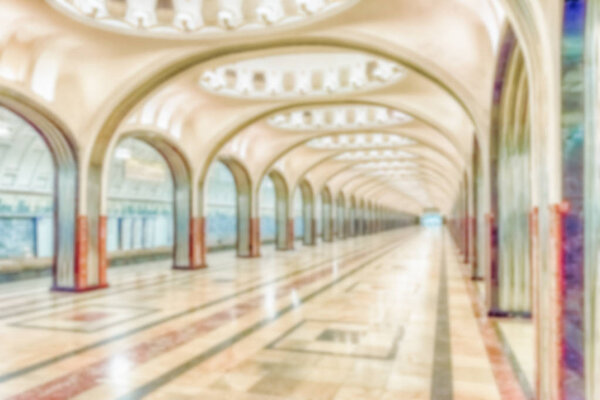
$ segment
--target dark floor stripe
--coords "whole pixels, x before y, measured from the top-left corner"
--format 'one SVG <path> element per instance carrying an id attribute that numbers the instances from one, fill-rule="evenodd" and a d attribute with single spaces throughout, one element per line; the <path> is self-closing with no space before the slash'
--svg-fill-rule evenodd
<path id="1" fill-rule="evenodd" d="M 227 338 L 204 352 L 194 357 L 182 364 L 131 392 L 118 398 L 118 400 L 135 400 L 143 398 L 165 385 L 214 356 L 244 339 L 268 325 L 278 320 L 291 311 L 297 308 L 294 304 L 290 304 L 277 312 L 274 316 L 261 320 L 256 323 L 232 336 Z M 398 249 L 398 245 L 394 244 L 392 248 L 388 248 L 382 251 L 348 272 L 340 276 L 324 286 L 301 298 L 301 303 L 306 303 L 370 265 L 376 260 Z"/>
<path id="2" fill-rule="evenodd" d="M 449 312 L 448 297 L 447 272 L 447 264 L 445 242 L 443 237 L 441 243 L 442 252 L 440 270 L 440 277 L 438 293 L 437 315 L 436 326 L 434 354 L 434 361 L 431 385 L 430 400 L 453 400 L 452 371 Z"/>
<path id="3" fill-rule="evenodd" d="M 503 350 L 513 369 L 517 379 L 526 397 L 531 400 L 535 399 L 535 393 L 527 377 L 515 355 L 512 348 L 506 338 L 504 334 L 498 324 L 494 322 L 493 325 L 495 331 L 502 345 Z M 533 352 L 533 348 L 531 351 Z"/>
<path id="4" fill-rule="evenodd" d="M 340 258 L 338 256 L 334 256 L 305 268 L 286 274 L 271 280 L 234 293 L 168 316 L 158 320 L 101 340 L 79 348 L 47 359 L 23 368 L 4 374 L 0 376 L 0 383 L 28 374 L 56 363 L 125 338 L 174 320 L 210 307 L 273 284 L 316 268 Z M 354 258 L 366 253 L 382 248 L 389 244 L 389 241 L 386 245 L 374 246 L 370 249 L 360 251 L 358 250 L 352 251 L 342 256 L 342 259 L 351 257 Z"/>

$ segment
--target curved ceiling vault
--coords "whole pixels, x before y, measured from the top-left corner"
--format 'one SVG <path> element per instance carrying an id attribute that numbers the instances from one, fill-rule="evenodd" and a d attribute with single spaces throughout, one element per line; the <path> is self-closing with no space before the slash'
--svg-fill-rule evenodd
<path id="1" fill-rule="evenodd" d="M 408 0 L 45 0 L 48 5 L 85 26 L 95 28 L 93 37 L 106 45 L 118 33 L 133 41 L 120 43 L 119 51 L 134 60 L 141 54 L 151 54 L 155 39 L 177 39 L 173 46 L 157 41 L 156 48 L 167 54 L 170 47 L 198 45 L 203 51 L 189 50 L 186 57 L 173 58 L 162 73 L 166 78 L 153 86 L 140 84 L 142 97 L 127 96 L 125 117 L 108 119 L 122 133 L 134 126 L 168 135 L 185 150 L 196 171 L 207 170 L 204 161 L 229 156 L 245 164 L 255 181 L 277 168 L 294 184 L 307 178 L 315 188 L 331 185 L 335 193 L 341 190 L 372 197 L 369 201 L 387 200 L 387 205 L 415 212 L 415 203 L 447 211 L 469 161 L 474 131 L 482 126 L 479 116 L 485 114 L 486 106 L 477 109 L 474 100 L 485 98 L 487 91 L 480 85 L 485 57 L 494 55 L 496 31 L 500 29 L 497 7 L 491 0 L 448 0 L 425 16 L 416 3 Z M 476 39 L 460 46 L 470 49 L 456 59 L 453 43 L 468 36 Z M 241 44 L 228 50 L 219 48 L 220 41 L 238 37 Z M 15 56 L 5 51 L 0 58 L 0 73 Z M 433 17 L 446 24 L 447 37 L 434 30 L 443 28 L 445 24 L 430 24 Z M 444 43 L 448 49 L 425 45 L 432 38 Z M 59 26 L 65 36 L 77 29 L 70 26 Z M 128 63 L 124 57 L 119 65 L 125 71 Z M 480 41 L 477 32 L 490 33 Z M 203 52 L 214 56 L 194 56 Z"/>

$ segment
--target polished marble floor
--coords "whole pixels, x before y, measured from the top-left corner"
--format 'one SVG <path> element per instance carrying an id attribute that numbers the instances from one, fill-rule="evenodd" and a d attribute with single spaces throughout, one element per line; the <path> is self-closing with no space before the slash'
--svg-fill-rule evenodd
<path id="1" fill-rule="evenodd" d="M 515 400 L 527 398 L 502 349 L 497 329 L 484 317 L 475 286 L 467 279 L 448 235 L 437 229 L 408 228 L 401 230 L 298 249 L 294 252 L 279 252 L 266 248 L 261 259 L 236 259 L 231 251 L 209 255 L 210 268 L 202 271 L 173 271 L 165 261 L 109 270 L 110 289 L 76 295 L 48 292 L 48 281 L 43 279 L 0 285 L 0 399 L 114 399 L 291 400 L 490 399 Z"/>

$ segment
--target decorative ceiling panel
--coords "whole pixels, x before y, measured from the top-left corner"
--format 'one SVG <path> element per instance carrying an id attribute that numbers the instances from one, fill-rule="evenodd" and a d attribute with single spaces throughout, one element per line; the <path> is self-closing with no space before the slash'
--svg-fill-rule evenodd
<path id="1" fill-rule="evenodd" d="M 180 39 L 196 39 L 229 35 L 268 32 L 278 27 L 285 28 L 307 23 L 336 14 L 355 4 L 359 0 L 47 0 L 51 5 L 65 13 L 85 23 L 105 29 L 133 35 Z"/>
<path id="2" fill-rule="evenodd" d="M 208 68 L 202 72 L 199 82 L 200 87 L 210 92 L 225 96 L 258 99 L 268 99 L 314 97 L 324 97 L 339 94 L 350 94 L 382 88 L 400 81 L 405 74 L 400 65 L 381 58 L 357 51 L 338 51 L 331 49 L 318 51 L 299 48 L 292 53 L 264 55 L 251 57 L 233 62 L 227 62 Z"/>
<path id="3" fill-rule="evenodd" d="M 268 123 L 275 128 L 286 130 L 301 131 L 316 131 L 364 129 L 374 129 L 395 126 L 407 123 L 411 121 L 411 117 L 399 111 L 384 107 L 365 105 L 337 105 L 335 106 L 323 106 L 302 108 L 276 114 L 268 119 Z"/>

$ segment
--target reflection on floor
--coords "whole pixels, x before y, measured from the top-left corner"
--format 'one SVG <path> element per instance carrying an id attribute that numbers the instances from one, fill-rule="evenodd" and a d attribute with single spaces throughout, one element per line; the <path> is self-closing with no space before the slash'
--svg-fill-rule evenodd
<path id="1" fill-rule="evenodd" d="M 506 360 L 497 354 L 497 337 L 490 336 L 489 322 L 479 317 L 474 287 L 465 278 L 447 236 L 441 231 L 414 228 L 278 253 L 267 249 L 261 259 L 235 259 L 232 253 L 210 254 L 210 268 L 203 271 L 170 271 L 166 262 L 110 270 L 110 289 L 78 295 L 47 292 L 44 279 L 0 286 L 0 397 L 4 399 L 98 399 L 307 400 L 515 399 L 515 376 L 506 372 Z"/>
<path id="2" fill-rule="evenodd" d="M 506 320 L 498 320 L 497 324 L 503 338 L 513 355 L 515 367 L 522 374 L 526 384 L 531 392 L 534 386 L 535 378 L 535 338 L 534 325 L 531 320 L 521 319 L 508 319 Z"/>
<path id="3" fill-rule="evenodd" d="M 533 397 L 535 377 L 535 334 L 533 320 L 519 317 L 515 318 L 506 317 L 508 318 L 494 318 L 490 321 L 495 325 L 499 338 L 502 343 L 506 353 L 508 353 L 510 364 L 517 375 L 521 385 L 529 398 Z M 474 282 L 478 292 L 478 297 L 481 302 L 485 302 L 485 283 L 482 279 Z"/>

